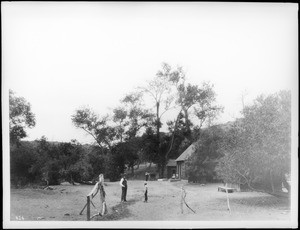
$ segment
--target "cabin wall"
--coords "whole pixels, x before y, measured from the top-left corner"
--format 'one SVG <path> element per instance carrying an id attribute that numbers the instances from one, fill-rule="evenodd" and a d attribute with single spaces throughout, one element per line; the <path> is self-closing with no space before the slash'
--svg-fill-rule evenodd
<path id="1" fill-rule="evenodd" d="M 168 166 L 167 169 L 167 176 L 168 180 L 170 177 L 171 179 L 173 175 L 174 174 L 172 173 L 177 174 L 177 167 L 175 166 Z"/>
<path id="2" fill-rule="evenodd" d="M 177 161 L 177 172 L 180 180 L 181 179 L 187 180 L 188 178 L 186 174 L 186 165 L 184 161 Z"/>

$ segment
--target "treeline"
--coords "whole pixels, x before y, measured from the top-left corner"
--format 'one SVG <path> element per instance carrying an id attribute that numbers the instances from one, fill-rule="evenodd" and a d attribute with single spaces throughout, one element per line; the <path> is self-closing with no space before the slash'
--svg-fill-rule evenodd
<path id="1" fill-rule="evenodd" d="M 93 180 L 102 172 L 112 181 L 117 180 L 125 169 L 130 169 L 134 174 L 134 167 L 142 162 L 151 162 L 156 164 L 158 177 L 162 178 L 165 174 L 166 165 L 169 159 L 175 159 L 188 147 L 194 143 L 196 147 L 196 151 L 187 162 L 187 172 L 191 180 L 211 180 L 217 178 L 229 183 L 247 184 L 249 188 L 276 191 L 283 182 L 289 190 L 285 175 L 290 173 L 291 135 L 291 96 L 289 91 L 284 91 L 268 96 L 260 96 L 255 100 L 253 105 L 245 106 L 242 112 L 242 117 L 233 122 L 217 126 L 211 124 L 223 110 L 222 106 L 217 105 L 213 85 L 209 83 L 204 83 L 200 86 L 189 83 L 181 66 L 174 69 L 165 62 L 153 79 L 122 98 L 119 105 L 108 114 L 97 115 L 92 108 L 84 107 L 76 109 L 71 118 L 74 125 L 90 135 L 95 141 L 94 146 L 87 148 L 76 141 L 55 144 L 48 142 L 45 137 L 31 143 L 21 141 L 26 135 L 26 128 L 33 128 L 35 124 L 35 118 L 30 105 L 24 98 L 15 96 L 10 90 L 10 128 L 11 158 L 11 177 L 13 183 L 27 183 L 47 179 L 52 185 L 62 180 L 81 182 Z M 171 110 L 174 116 L 174 120 L 168 120 L 163 117 Z M 161 131 L 164 126 L 166 132 Z"/>
<path id="2" fill-rule="evenodd" d="M 84 183 L 95 179 L 100 173 L 105 172 L 112 178 L 119 176 L 118 167 L 110 167 L 112 159 L 105 155 L 100 155 L 98 147 L 89 145 L 82 145 L 74 140 L 68 143 L 50 142 L 43 136 L 41 139 L 33 141 L 21 141 L 16 145 L 12 145 L 10 158 L 11 162 L 11 184 L 18 186 L 22 186 L 27 184 L 54 185 L 58 184 L 63 181 L 67 181 L 73 184 L 76 182 Z"/>
<path id="3" fill-rule="evenodd" d="M 112 180 L 116 180 L 124 170 L 130 168 L 134 174 L 134 166 L 144 162 L 149 162 L 157 164 L 157 173 L 160 178 L 164 176 L 168 159 L 178 157 L 191 143 L 197 139 L 201 129 L 206 124 L 210 124 L 222 110 L 222 107 L 215 104 L 215 93 L 210 83 L 204 83 L 200 86 L 188 83 L 182 67 L 173 68 L 164 62 L 161 68 L 153 79 L 125 96 L 120 101 L 120 105 L 113 109 L 110 114 L 97 115 L 92 108 L 85 107 L 77 109 L 71 118 L 74 125 L 90 135 L 95 141 L 93 153 L 83 150 L 79 143 L 74 142 L 55 145 L 49 144 L 45 138 L 35 141 L 37 143 L 34 147 L 21 141 L 26 135 L 26 128 L 33 128 L 35 124 L 35 116 L 31 111 L 31 106 L 24 98 L 15 96 L 10 90 L 10 133 L 12 174 L 12 178 L 22 178 L 25 184 L 27 179 L 31 181 L 49 176 L 50 183 L 58 183 L 59 179 L 74 180 L 90 180 L 100 173 L 105 173 L 106 177 Z M 176 117 L 172 120 L 164 119 L 165 114 L 171 110 Z M 75 157 L 66 164 L 63 160 Z M 163 126 L 167 132 L 161 131 Z"/>
<path id="4" fill-rule="evenodd" d="M 222 107 L 217 105 L 215 95 L 212 84 L 205 82 L 200 86 L 189 83 L 184 72 L 182 67 L 173 68 L 169 65 L 163 62 L 161 70 L 158 71 L 155 78 L 128 94 L 120 100 L 120 105 L 113 109 L 111 114 L 106 114 L 98 115 L 90 108 L 85 107 L 76 110 L 72 117 L 73 124 L 87 133 L 94 138 L 95 142 L 103 152 L 105 152 L 112 156 L 117 156 L 116 161 L 123 159 L 128 167 L 134 170 L 134 166 L 140 162 L 151 162 L 156 163 L 159 177 L 160 179 L 164 176 L 166 169 L 166 165 L 169 159 L 178 157 L 193 141 L 197 140 L 202 128 L 211 123 L 223 109 Z M 170 121 L 164 118 L 169 111 L 173 111 L 174 119 Z M 166 132 L 161 132 L 162 128 L 165 128 Z"/>

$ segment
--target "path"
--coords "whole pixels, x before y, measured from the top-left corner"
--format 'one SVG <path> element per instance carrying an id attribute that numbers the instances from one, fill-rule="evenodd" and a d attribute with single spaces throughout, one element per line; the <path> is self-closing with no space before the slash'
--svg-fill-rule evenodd
<path id="1" fill-rule="evenodd" d="M 156 181 L 149 181 L 149 203 L 143 203 L 143 181 L 130 181 L 128 190 L 127 203 L 120 203 L 121 191 L 119 182 L 108 182 L 105 188 L 107 195 L 106 199 L 109 212 L 105 217 L 97 217 L 92 220 L 107 221 L 111 221 L 116 220 L 121 221 L 184 220 L 206 220 L 210 221 L 215 220 L 288 220 L 290 216 L 289 209 L 289 202 L 285 199 L 281 199 L 265 194 L 253 192 L 242 192 L 229 194 L 231 210 L 231 215 L 228 213 L 225 193 L 217 191 L 218 184 L 208 184 L 204 186 L 197 184 L 186 184 L 185 189 L 187 193 L 186 200 L 189 205 L 197 213 L 195 214 L 186 207 L 183 207 L 183 215 L 181 212 L 180 203 L 182 182 Z M 94 186 L 61 186 L 53 186 L 54 190 L 49 191 L 32 189 L 11 189 L 11 219 L 16 221 L 16 217 L 20 216 L 27 220 L 60 221 L 86 221 L 86 210 L 81 216 L 79 213 L 86 201 L 86 196 Z M 98 197 L 94 198 L 93 203 L 98 207 Z M 98 212 L 91 206 L 91 215 Z"/>

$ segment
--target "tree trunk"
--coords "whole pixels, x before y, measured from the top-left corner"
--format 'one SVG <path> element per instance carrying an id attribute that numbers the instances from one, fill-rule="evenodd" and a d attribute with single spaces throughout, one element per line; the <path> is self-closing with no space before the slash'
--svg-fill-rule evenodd
<path id="1" fill-rule="evenodd" d="M 164 176 L 165 166 L 165 162 L 163 162 L 161 166 L 161 178 L 165 177 Z"/>
<path id="2" fill-rule="evenodd" d="M 165 160 L 167 163 L 169 153 L 171 152 L 173 146 L 175 135 L 177 128 L 180 115 L 181 111 L 180 111 L 177 116 L 175 123 L 173 132 L 171 141 L 169 149 L 165 156 Z"/>
<path id="3" fill-rule="evenodd" d="M 158 101 L 156 104 L 156 109 L 157 109 L 156 113 L 157 119 L 156 129 L 158 130 L 156 130 L 157 134 L 157 155 L 159 159 L 160 157 L 160 126 L 159 111 L 159 107 L 160 105 Z M 158 165 L 159 167 L 159 164 Z M 159 172 L 160 174 L 160 171 Z"/>
<path id="4" fill-rule="evenodd" d="M 131 170 L 132 175 L 134 175 L 134 165 L 132 165 Z"/>
<path id="5" fill-rule="evenodd" d="M 188 136 L 185 138 L 190 139 L 191 133 L 190 123 L 188 115 L 188 113 L 187 109 L 182 109 L 184 110 L 185 118 L 185 124 L 187 131 Z"/>
<path id="6" fill-rule="evenodd" d="M 163 178 L 161 176 L 161 164 L 159 161 L 157 164 L 157 173 L 159 174 L 159 178 Z"/>

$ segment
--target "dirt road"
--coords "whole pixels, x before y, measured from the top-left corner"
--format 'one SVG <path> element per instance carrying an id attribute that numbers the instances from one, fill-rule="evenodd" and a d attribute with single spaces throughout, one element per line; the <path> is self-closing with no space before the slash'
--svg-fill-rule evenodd
<path id="1" fill-rule="evenodd" d="M 183 183 L 181 182 L 149 182 L 149 202 L 144 204 L 142 193 L 142 182 L 129 184 L 130 186 L 128 191 L 131 196 L 129 196 L 130 203 L 124 205 L 130 214 L 123 218 L 124 221 L 146 220 L 193 220 L 197 221 L 218 220 L 289 220 L 289 202 L 266 194 L 253 192 L 233 193 L 229 194 L 231 213 L 227 210 L 227 204 L 226 193 L 217 191 L 218 184 L 211 184 L 203 186 Z M 187 192 L 186 201 L 189 206 L 195 213 L 190 210 L 187 206 L 183 205 L 183 209 L 181 209 L 181 188 L 182 184 Z"/>
<path id="2" fill-rule="evenodd" d="M 127 221 L 180 220 L 195 220 L 199 221 L 208 220 L 289 220 L 290 216 L 290 205 L 288 200 L 284 199 L 279 199 L 270 195 L 253 192 L 245 192 L 229 194 L 230 201 L 231 215 L 227 209 L 226 193 L 216 191 L 219 184 L 210 184 L 203 186 L 192 184 L 187 184 L 182 182 L 156 181 L 149 181 L 149 203 L 143 203 L 143 181 L 128 181 L 128 193 L 127 198 L 128 202 L 120 204 L 121 190 L 118 182 L 107 182 L 105 188 L 107 195 L 106 199 L 109 213 L 104 217 L 94 217 L 92 221 L 110 221 L 114 220 Z M 86 221 L 86 209 L 81 216 L 79 213 L 86 202 L 86 196 L 94 186 L 82 185 L 75 186 L 69 185 L 60 185 L 58 186 L 53 186 L 54 190 L 28 189 L 11 189 L 11 220 L 20 220 L 61 221 Z M 187 204 L 197 213 L 194 213 L 184 205 L 182 214 L 180 203 L 181 199 L 181 187 L 183 184 L 187 194 L 186 198 Z M 97 196 L 92 200 L 96 207 L 99 207 L 99 197 Z M 91 206 L 91 215 L 96 214 L 98 210 Z"/>

